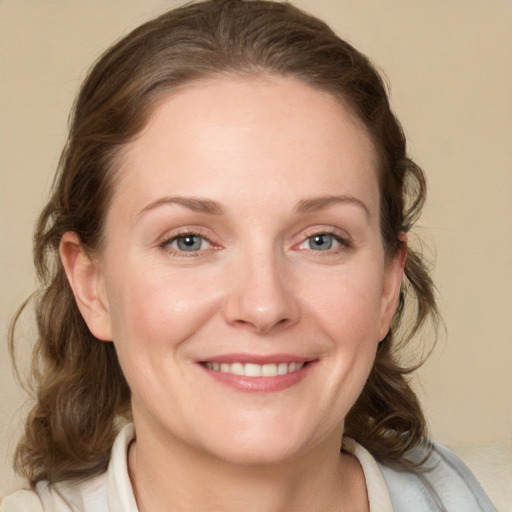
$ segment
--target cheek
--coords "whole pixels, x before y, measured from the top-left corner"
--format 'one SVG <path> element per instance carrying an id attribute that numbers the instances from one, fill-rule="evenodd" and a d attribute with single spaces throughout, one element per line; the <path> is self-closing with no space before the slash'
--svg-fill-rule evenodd
<path id="1" fill-rule="evenodd" d="M 318 323 L 328 331 L 331 337 L 344 343 L 349 343 L 353 340 L 359 343 L 366 341 L 373 343 L 378 338 L 382 293 L 383 273 L 374 265 L 364 265 L 362 269 L 360 267 L 346 268 L 341 271 L 333 273 L 315 282 L 309 280 L 302 284 L 304 304 L 317 319 Z"/>
<path id="2" fill-rule="evenodd" d="M 145 272 L 129 272 L 125 270 L 118 275 L 113 275 L 107 291 L 110 308 L 110 315 L 114 340 L 121 344 L 141 345 L 155 349 L 160 345 L 164 348 L 177 344 L 191 335 L 216 311 L 217 296 L 210 290 L 205 290 L 204 280 L 182 272 L 178 277 L 162 269 L 151 269 Z"/>

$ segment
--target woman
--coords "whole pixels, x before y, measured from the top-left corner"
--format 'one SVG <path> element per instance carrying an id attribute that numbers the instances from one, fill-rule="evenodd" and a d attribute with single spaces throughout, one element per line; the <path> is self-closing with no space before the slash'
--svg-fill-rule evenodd
<path id="1" fill-rule="evenodd" d="M 206 510 L 329 511 L 495 510 L 473 477 L 452 454 L 426 440 L 426 420 L 395 353 L 436 311 L 432 283 L 420 257 L 407 247 L 407 235 L 424 203 L 425 183 L 422 171 L 407 157 L 404 135 L 391 111 L 383 84 L 368 60 L 319 21 L 284 3 L 223 0 L 198 3 L 174 10 L 142 26 L 107 51 L 91 71 L 79 94 L 53 194 L 37 226 L 35 253 L 42 289 L 38 302 L 38 394 L 17 453 L 17 468 L 32 482 L 33 491 L 19 491 L 5 501 L 3 510 L 112 511 Z M 405 305 L 413 304 L 412 325 L 401 323 Z"/>

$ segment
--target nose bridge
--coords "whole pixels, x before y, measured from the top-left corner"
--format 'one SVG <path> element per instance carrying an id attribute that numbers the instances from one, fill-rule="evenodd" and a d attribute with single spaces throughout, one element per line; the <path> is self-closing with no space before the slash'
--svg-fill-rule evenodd
<path id="1" fill-rule="evenodd" d="M 290 324 L 296 321 L 299 312 L 297 298 L 293 292 L 289 274 L 286 263 L 286 257 L 269 244 L 262 247 L 245 250 L 239 257 L 231 278 L 233 284 L 226 309 L 228 322 L 249 326 L 259 332 L 266 332 L 279 325 Z"/>

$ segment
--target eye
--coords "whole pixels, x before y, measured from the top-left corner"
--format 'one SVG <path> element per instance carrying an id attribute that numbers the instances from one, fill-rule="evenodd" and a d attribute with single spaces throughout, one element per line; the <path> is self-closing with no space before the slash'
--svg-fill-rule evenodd
<path id="1" fill-rule="evenodd" d="M 348 243 L 340 237 L 331 233 L 325 232 L 320 232 L 307 237 L 297 248 L 310 250 L 318 252 L 323 251 L 336 251 L 348 246 Z"/>
<path id="2" fill-rule="evenodd" d="M 174 237 L 166 241 L 161 245 L 164 247 L 169 247 L 177 251 L 182 252 L 196 252 L 207 249 L 211 248 L 211 243 L 205 238 L 193 233 L 186 233 Z"/>
<path id="3" fill-rule="evenodd" d="M 308 248 L 313 250 L 324 251 L 332 249 L 333 245 L 335 245 L 337 241 L 333 235 L 323 233 L 321 234 L 317 234 L 307 238 L 307 242 Z"/>

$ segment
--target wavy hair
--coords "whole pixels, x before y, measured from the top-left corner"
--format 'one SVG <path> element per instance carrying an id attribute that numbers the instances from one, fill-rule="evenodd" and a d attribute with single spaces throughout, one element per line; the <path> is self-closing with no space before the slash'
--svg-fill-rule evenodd
<path id="1" fill-rule="evenodd" d="M 69 136 L 60 161 L 51 196 L 37 223 L 34 246 L 34 258 L 40 284 L 35 307 L 39 335 L 34 350 L 35 403 L 26 421 L 25 432 L 15 455 L 16 469 L 33 483 L 46 478 L 50 483 L 104 472 L 121 420 L 130 418 L 130 390 L 121 370 L 113 344 L 96 340 L 82 319 L 57 253 L 62 234 L 69 231 L 77 233 L 86 251 L 99 251 L 103 242 L 103 226 L 116 178 L 116 164 L 121 151 L 143 128 L 157 105 L 168 93 L 191 82 L 220 75 L 253 76 L 267 73 L 290 77 L 336 96 L 365 125 L 378 153 L 381 202 L 381 227 L 383 244 L 389 257 L 402 246 L 401 233 L 410 231 L 425 201 L 425 178 L 420 168 L 407 156 L 406 141 L 399 122 L 392 113 L 384 83 L 368 58 L 341 39 L 323 22 L 287 3 L 259 0 L 211 0 L 191 4 L 167 12 L 135 29 L 105 52 L 90 71 L 76 99 L 70 121 Z M 390 330 L 378 347 L 375 364 L 362 393 L 346 419 L 344 431 L 368 449 L 379 460 L 389 463 L 403 463 L 407 450 L 425 441 L 426 423 L 419 403 L 406 378 L 413 369 L 402 365 L 398 354 L 429 317 L 437 317 L 433 283 L 421 256 L 409 247 L 399 305 Z M 19 312 L 11 326 L 9 345 L 14 354 L 14 330 Z M 406 304 L 413 312 L 403 322 Z"/>

